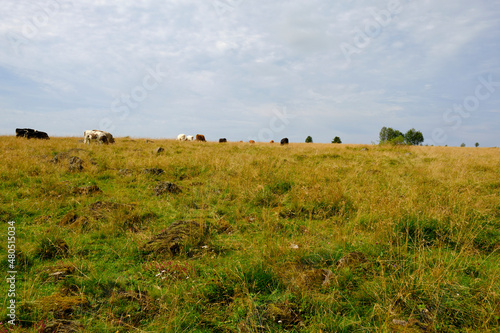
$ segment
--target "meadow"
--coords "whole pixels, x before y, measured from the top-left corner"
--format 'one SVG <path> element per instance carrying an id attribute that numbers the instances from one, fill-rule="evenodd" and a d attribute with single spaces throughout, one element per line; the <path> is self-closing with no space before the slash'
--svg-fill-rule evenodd
<path id="1" fill-rule="evenodd" d="M 6 277 L 9 269 L 7 233 L 9 220 L 15 222 L 16 244 L 16 326 L 7 325 L 8 283 L 1 283 L 0 332 L 496 332 L 500 332 L 500 148 L 481 148 L 293 143 L 289 144 L 189 142 L 119 138 L 111 145 L 84 145 L 79 138 L 28 139 L 0 136 L 0 174 L 1 266 Z"/>

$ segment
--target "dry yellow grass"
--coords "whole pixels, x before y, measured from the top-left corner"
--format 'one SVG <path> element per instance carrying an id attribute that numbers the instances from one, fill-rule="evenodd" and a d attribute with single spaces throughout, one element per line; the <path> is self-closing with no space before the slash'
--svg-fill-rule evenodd
<path id="1" fill-rule="evenodd" d="M 118 138 L 115 145 L 84 145 L 79 138 L 54 138 L 44 141 L 0 137 L 1 220 L 16 220 L 18 248 L 26 258 L 19 264 L 18 298 L 24 329 L 36 331 L 35 323 L 63 319 L 48 306 L 31 306 L 72 289 L 73 294 L 66 297 L 87 297 L 91 307 L 70 309 L 74 320 L 95 332 L 139 330 L 150 331 L 277 331 L 332 332 L 364 330 L 373 331 L 491 331 L 499 326 L 500 169 L 500 148 L 470 148 L 360 145 L 239 143 L 189 142 Z M 154 255 L 141 253 L 142 246 L 177 220 L 193 220 L 208 228 L 210 235 L 203 244 L 185 244 L 181 252 Z M 76 266 L 79 270 L 54 282 L 39 272 L 55 264 Z M 68 245 L 68 253 L 48 258 L 41 256 L 45 245 L 60 239 Z M 177 184 L 182 192 L 154 195 L 154 190 L 160 180 Z M 72 156 L 81 159 L 82 170 L 69 167 Z M 182 270 L 182 279 L 160 278 L 177 274 L 175 269 Z M 162 174 L 146 173 L 144 169 L 163 169 Z M 167 273 L 155 272 L 156 267 L 168 267 Z M 155 148 L 162 147 L 166 150 L 156 154 Z"/>

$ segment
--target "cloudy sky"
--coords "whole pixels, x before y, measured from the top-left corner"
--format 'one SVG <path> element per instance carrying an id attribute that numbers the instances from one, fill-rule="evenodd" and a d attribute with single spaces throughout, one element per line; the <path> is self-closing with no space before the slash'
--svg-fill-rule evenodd
<path id="1" fill-rule="evenodd" d="M 431 0 L 274 0 L 148 0 L 3 0 L 0 12 L 0 135 L 13 135 L 16 127 L 29 127 L 48 132 L 52 136 L 82 136 L 85 129 L 106 129 L 116 136 L 174 138 L 180 133 L 193 134 L 202 133 L 211 141 L 225 136 L 229 141 L 254 139 L 260 141 L 287 137 L 293 142 L 303 142 L 309 134 L 317 142 L 329 142 L 338 135 L 344 143 L 370 143 L 376 141 L 383 125 L 405 132 L 411 128 L 422 131 L 427 144 L 472 146 L 477 141 L 482 146 L 500 146 L 500 1 Z"/>

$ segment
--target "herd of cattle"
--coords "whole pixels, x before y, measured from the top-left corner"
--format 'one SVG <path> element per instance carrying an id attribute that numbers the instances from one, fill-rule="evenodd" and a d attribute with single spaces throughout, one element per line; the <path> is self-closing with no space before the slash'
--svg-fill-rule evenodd
<path id="1" fill-rule="evenodd" d="M 33 129 L 25 128 L 21 129 L 17 128 L 16 131 L 16 137 L 24 137 L 29 139 L 33 138 L 44 139 L 49 139 L 49 137 L 47 133 L 39 131 Z"/>
<path id="2" fill-rule="evenodd" d="M 86 130 L 84 133 L 84 138 L 83 143 L 88 144 L 93 141 L 97 142 L 101 144 L 105 144 L 114 143 L 115 141 L 111 133 L 99 130 Z M 23 137 L 29 139 L 33 138 L 44 139 L 50 139 L 47 133 L 27 128 L 22 129 L 16 129 L 16 137 Z M 176 137 L 178 141 L 197 141 L 206 142 L 205 136 L 197 133 L 196 137 L 190 135 L 180 134 Z M 288 144 L 289 142 L 288 138 L 283 138 L 280 143 L 283 145 Z M 218 143 L 223 143 L 227 142 L 227 138 L 220 138 Z M 255 140 L 250 140 L 249 143 L 255 143 Z M 269 143 L 275 143 L 272 139 Z"/>
<path id="3" fill-rule="evenodd" d="M 205 142 L 206 140 L 204 136 L 204 135 L 197 134 L 195 138 L 191 135 L 180 134 L 176 137 L 178 141 L 200 141 Z M 289 142 L 288 138 L 283 138 L 280 143 L 283 145 L 288 144 Z M 227 138 L 220 138 L 218 143 L 223 143 L 227 142 Z M 249 140 L 249 143 L 255 143 L 255 141 L 253 140 Z M 274 143 L 274 140 L 271 140 L 270 143 Z"/>

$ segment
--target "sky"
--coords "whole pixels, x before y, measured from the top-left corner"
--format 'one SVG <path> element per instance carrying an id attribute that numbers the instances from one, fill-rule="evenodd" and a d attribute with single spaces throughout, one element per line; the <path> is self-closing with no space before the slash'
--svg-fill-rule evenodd
<path id="1" fill-rule="evenodd" d="M 291 142 L 304 142 L 308 135 L 316 142 L 329 143 L 337 135 L 345 143 L 369 144 L 378 142 L 380 129 L 385 126 L 405 132 L 412 128 L 424 133 L 424 144 L 458 146 L 464 142 L 467 146 L 500 147 L 500 0 L 495 0 L 371 0 L 273 0 L 134 0 L 3 0 L 0 12 L 0 135 L 15 135 L 15 128 L 33 128 L 55 136 L 82 136 L 87 128 L 110 131 L 115 137 L 174 138 L 181 133 L 188 135 L 204 134 L 209 142 L 224 137 L 231 141 L 270 141 L 288 137 Z"/>

